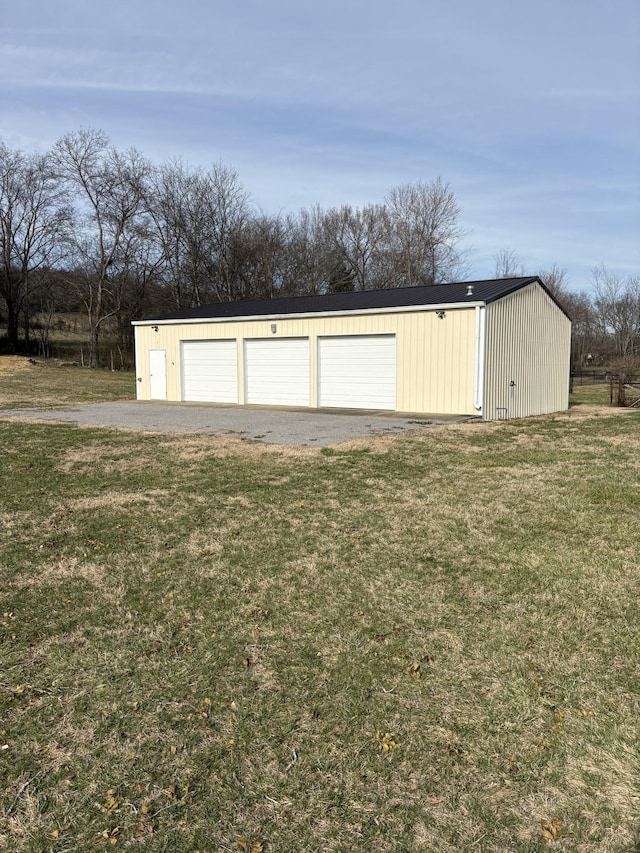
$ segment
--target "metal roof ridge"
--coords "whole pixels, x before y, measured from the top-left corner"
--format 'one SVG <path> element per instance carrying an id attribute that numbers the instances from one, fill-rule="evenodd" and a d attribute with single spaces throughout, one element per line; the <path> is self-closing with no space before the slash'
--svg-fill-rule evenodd
<path id="1" fill-rule="evenodd" d="M 291 315 L 316 315 L 326 312 L 332 314 L 365 311 L 400 309 L 409 310 L 472 306 L 478 303 L 489 304 L 531 283 L 537 281 L 555 302 L 562 308 L 537 276 L 520 276 L 497 279 L 478 279 L 432 285 L 418 285 L 399 288 L 385 288 L 339 293 L 287 296 L 248 300 L 235 300 L 227 302 L 215 302 L 167 313 L 159 316 L 132 321 L 132 325 L 157 323 L 207 321 Z M 405 300 L 410 293 L 416 296 L 432 290 L 439 290 L 437 301 Z M 460 288 L 474 288 L 471 294 L 467 293 L 468 302 L 463 301 L 459 294 Z M 456 289 L 457 293 L 451 300 L 443 299 L 443 290 Z M 369 305 L 365 304 L 377 295 L 384 295 L 380 300 L 386 304 Z M 242 310 L 235 314 L 227 313 L 232 306 L 242 306 Z M 489 293 L 478 293 L 475 289 L 485 291 L 489 289 Z M 305 303 L 309 310 L 304 310 Z"/>

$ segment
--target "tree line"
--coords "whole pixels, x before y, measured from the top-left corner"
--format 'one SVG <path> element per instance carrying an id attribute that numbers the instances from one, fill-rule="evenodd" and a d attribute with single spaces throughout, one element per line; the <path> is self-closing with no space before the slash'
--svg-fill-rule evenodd
<path id="1" fill-rule="evenodd" d="M 382 203 L 355 207 L 348 205 L 324 209 L 317 205 L 290 214 L 268 214 L 256 209 L 234 169 L 220 162 L 208 170 L 194 169 L 178 159 L 155 165 L 136 150 L 119 151 L 101 130 L 87 129 L 66 134 L 45 154 L 12 149 L 0 140 L 0 322 L 5 329 L 4 349 L 32 351 L 35 319 L 42 349 L 57 314 L 82 311 L 88 324 L 88 364 L 96 367 L 104 335 L 123 348 L 131 348 L 131 320 L 213 302 L 432 284 L 462 279 L 468 272 L 460 207 L 449 184 L 438 178 L 429 182 L 418 181 L 390 189 Z M 552 289 L 573 316 L 585 314 L 584 352 L 605 343 L 639 353 L 638 316 L 629 339 L 629 329 L 618 331 L 616 310 L 605 315 L 596 299 L 568 294 L 564 272 L 554 266 L 550 272 Z M 633 296 L 638 301 L 637 280 L 614 284 L 605 269 L 599 280 L 604 299 Z M 505 249 L 496 256 L 496 275 L 512 275 L 516 257 Z"/>

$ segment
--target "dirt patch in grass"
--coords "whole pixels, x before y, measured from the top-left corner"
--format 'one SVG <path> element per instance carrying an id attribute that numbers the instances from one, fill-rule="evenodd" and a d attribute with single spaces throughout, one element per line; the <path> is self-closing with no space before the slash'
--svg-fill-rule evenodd
<path id="1" fill-rule="evenodd" d="M 58 464 L 59 469 L 68 474 L 74 473 L 78 475 L 98 469 L 105 473 L 139 473 L 149 468 L 149 461 L 148 457 L 121 451 L 116 455 L 111 448 L 107 439 L 102 441 L 82 443 L 74 447 L 66 448 Z"/>
<path id="2" fill-rule="evenodd" d="M 135 504 L 155 504 L 156 500 L 165 498 L 171 493 L 165 489 L 153 489 L 148 492 L 142 493 L 119 493 L 113 492 L 69 501 L 64 506 L 71 511 L 82 511 L 93 510 L 105 507 L 114 508 L 126 508 Z"/>
<path id="3" fill-rule="evenodd" d="M 198 463 L 211 458 L 224 458 L 237 456 L 250 460 L 273 456 L 283 459 L 300 459 L 316 457 L 320 453 L 320 449 L 291 445 L 264 444 L 230 437 L 210 436 L 174 437 L 158 436 L 158 445 L 165 450 L 170 450 L 180 462 L 193 463 Z"/>
<path id="4" fill-rule="evenodd" d="M 571 408 L 565 412 L 556 413 L 553 417 L 559 420 L 580 420 L 602 416 L 613 417 L 629 415 L 633 415 L 634 409 L 607 405 L 585 404 L 575 408 Z"/>
<path id="5" fill-rule="evenodd" d="M 30 370 L 34 370 L 34 366 L 27 358 L 18 356 L 0 356 L 0 373 L 4 376 L 14 374 L 19 371 Z"/>
<path id="6" fill-rule="evenodd" d="M 69 556 L 61 559 L 53 564 L 42 564 L 38 577 L 37 584 L 49 585 L 53 582 L 63 581 L 70 578 L 88 581 L 93 586 L 102 593 L 108 593 L 107 600 L 112 601 L 118 600 L 121 596 L 122 589 L 114 588 L 101 565 L 90 561 L 84 561 L 75 556 Z"/>

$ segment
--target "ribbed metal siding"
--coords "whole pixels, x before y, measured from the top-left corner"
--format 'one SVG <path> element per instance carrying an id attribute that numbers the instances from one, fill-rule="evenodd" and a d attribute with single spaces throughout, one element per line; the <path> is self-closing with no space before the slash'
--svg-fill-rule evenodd
<path id="1" fill-rule="evenodd" d="M 571 322 L 536 282 L 487 306 L 484 417 L 489 420 L 524 417 L 568 409 Z"/>

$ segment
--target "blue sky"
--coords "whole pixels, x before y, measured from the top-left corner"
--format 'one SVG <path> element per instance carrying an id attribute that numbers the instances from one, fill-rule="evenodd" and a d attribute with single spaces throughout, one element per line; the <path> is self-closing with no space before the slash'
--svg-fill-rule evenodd
<path id="1" fill-rule="evenodd" d="M 101 128 L 119 148 L 136 147 L 156 162 L 175 157 L 205 168 L 220 160 L 235 168 L 257 207 L 269 212 L 294 212 L 304 206 L 360 205 L 382 201 L 387 191 L 398 184 L 441 177 L 451 185 L 462 208 L 471 277 L 492 277 L 496 251 L 509 248 L 519 256 L 527 273 L 556 264 L 566 268 L 572 289 L 588 288 L 589 269 L 602 263 L 621 275 L 640 273 L 640 4 L 635 0 L 482 0 L 368 0 L 325 0 L 308 4 L 301 0 L 186 0 L 173 4 L 134 0 L 99 3 L 94 0 L 26 0 L 16 5 L 4 0 L 0 25 L 0 136 L 11 147 L 43 151 L 65 133 L 84 127 Z"/>

